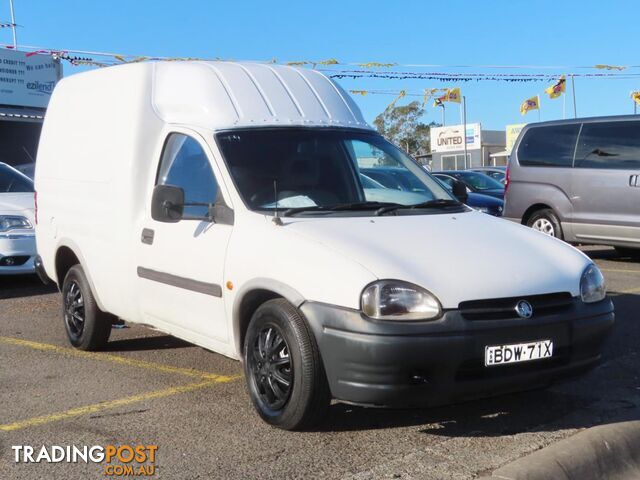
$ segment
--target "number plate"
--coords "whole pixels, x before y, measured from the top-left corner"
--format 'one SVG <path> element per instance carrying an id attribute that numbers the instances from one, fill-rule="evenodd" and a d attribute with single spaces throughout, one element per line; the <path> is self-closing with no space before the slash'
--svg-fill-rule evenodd
<path id="1" fill-rule="evenodd" d="M 506 345 L 488 346 L 485 347 L 485 366 L 489 366 L 530 361 L 553 357 L 553 343 L 550 339 L 532 342 Z"/>

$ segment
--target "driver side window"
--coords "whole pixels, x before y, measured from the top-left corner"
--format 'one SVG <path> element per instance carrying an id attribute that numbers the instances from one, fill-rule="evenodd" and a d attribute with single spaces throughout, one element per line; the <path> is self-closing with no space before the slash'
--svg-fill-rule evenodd
<path id="1" fill-rule="evenodd" d="M 218 192 L 218 185 L 208 157 L 200 144 L 194 138 L 178 133 L 173 133 L 168 136 L 164 147 L 157 179 L 155 185 L 169 185 L 183 188 L 185 197 L 185 203 L 215 203 Z M 207 215 L 209 209 L 205 206 L 185 206 L 184 211 L 185 217 L 202 217 Z"/>

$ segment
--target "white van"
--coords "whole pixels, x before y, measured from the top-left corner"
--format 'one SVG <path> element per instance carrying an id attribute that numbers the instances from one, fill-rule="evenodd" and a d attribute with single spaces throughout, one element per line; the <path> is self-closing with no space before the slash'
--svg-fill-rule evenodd
<path id="1" fill-rule="evenodd" d="M 53 94 L 41 138 L 35 175 L 38 204 L 37 242 L 43 271 L 58 284 L 62 293 L 64 323 L 71 344 L 82 349 L 99 349 L 106 344 L 114 318 L 147 325 L 243 362 L 252 402 L 264 420 L 284 429 L 302 429 L 321 419 L 330 399 L 375 406 L 426 406 L 540 386 L 589 368 L 600 360 L 602 344 L 614 321 L 613 305 L 606 296 L 603 276 L 589 258 L 569 245 L 521 226 L 476 212 L 456 200 L 420 166 L 368 126 L 350 96 L 318 71 L 252 63 L 202 62 L 149 62 L 108 68 L 74 75 L 62 80 Z M 403 169 L 410 180 L 408 190 L 388 189 L 359 172 L 379 167 Z"/>

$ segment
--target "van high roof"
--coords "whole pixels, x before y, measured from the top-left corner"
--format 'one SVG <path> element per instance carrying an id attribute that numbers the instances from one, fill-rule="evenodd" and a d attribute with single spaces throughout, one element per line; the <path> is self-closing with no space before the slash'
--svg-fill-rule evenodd
<path id="1" fill-rule="evenodd" d="M 614 115 L 610 116 L 606 116 L 586 117 L 557 120 L 538 122 L 532 122 L 526 125 L 526 127 L 541 126 L 546 126 L 561 125 L 581 123 L 613 122 L 622 121 L 636 121 L 640 120 L 640 116 L 636 115 Z"/>
<path id="2" fill-rule="evenodd" d="M 273 126 L 333 126 L 370 129 L 352 98 L 339 86 L 320 72 L 310 69 L 270 64 L 211 61 L 155 61 L 111 67 L 70 76 L 61 81 L 69 88 L 71 83 L 76 83 L 76 89 L 84 91 L 87 83 L 108 72 L 108 76 L 115 81 L 111 85 L 126 84 L 136 89 L 142 86 L 141 97 L 147 97 L 158 117 L 166 123 L 196 125 L 215 130 L 242 127 Z"/>

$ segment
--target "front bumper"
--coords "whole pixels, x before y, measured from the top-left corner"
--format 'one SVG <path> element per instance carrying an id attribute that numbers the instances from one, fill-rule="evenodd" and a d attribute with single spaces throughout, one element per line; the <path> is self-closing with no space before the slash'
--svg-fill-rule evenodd
<path id="1" fill-rule="evenodd" d="M 35 234 L 31 232 L 27 233 L 12 232 L 0 234 L 0 275 L 13 274 L 30 274 L 35 272 L 34 262 L 36 254 L 36 247 Z"/>
<path id="2" fill-rule="evenodd" d="M 367 319 L 358 311 L 308 301 L 300 307 L 312 328 L 320 350 L 333 398 L 352 403 L 388 407 L 433 406 L 545 386 L 557 380 L 587 371 L 599 362 L 604 342 L 614 323 L 613 303 L 608 298 L 596 304 L 585 304 L 576 298 L 563 313 L 524 319 L 484 320 L 466 320 L 458 310 L 447 311 L 442 318 L 432 322 L 378 322 Z M 551 338 L 554 343 L 554 355 L 548 359 L 498 366 L 484 367 L 485 346 L 526 342 Z"/>

